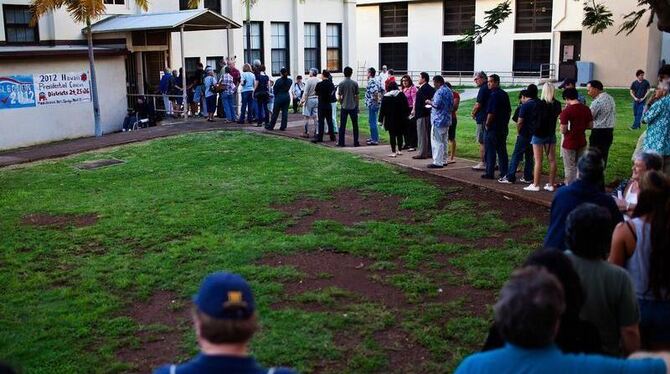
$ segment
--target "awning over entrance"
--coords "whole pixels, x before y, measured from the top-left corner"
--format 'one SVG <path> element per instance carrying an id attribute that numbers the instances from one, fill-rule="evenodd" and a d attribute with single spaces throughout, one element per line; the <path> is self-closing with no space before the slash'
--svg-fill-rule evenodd
<path id="1" fill-rule="evenodd" d="M 182 11 L 162 13 L 152 13 L 132 15 L 115 15 L 100 21 L 91 26 L 93 34 L 112 33 L 138 31 L 155 30 L 175 32 L 184 31 L 195 31 L 208 30 L 241 28 L 241 25 L 224 16 L 206 9 L 195 9 Z"/>

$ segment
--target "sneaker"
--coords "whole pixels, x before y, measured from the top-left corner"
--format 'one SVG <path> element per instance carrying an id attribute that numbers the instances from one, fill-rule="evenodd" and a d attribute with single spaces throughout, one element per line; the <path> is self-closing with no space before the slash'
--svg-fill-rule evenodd
<path id="1" fill-rule="evenodd" d="M 485 170 L 485 166 L 487 166 L 482 162 L 480 162 L 471 168 L 474 170 Z"/>
<path id="2" fill-rule="evenodd" d="M 553 185 L 549 184 L 545 184 L 544 189 L 545 190 L 551 192 L 555 191 L 555 187 Z"/>
<path id="3" fill-rule="evenodd" d="M 444 167 L 440 165 L 430 164 L 426 166 L 428 167 L 426 168 L 435 169 L 440 169 Z"/>
<path id="4" fill-rule="evenodd" d="M 411 148 L 407 148 L 408 153 L 409 152 L 413 152 L 416 151 L 416 148 L 410 147 Z"/>
<path id="5" fill-rule="evenodd" d="M 509 181 L 506 176 L 504 176 L 498 179 L 498 183 L 505 184 L 513 184 L 513 182 Z"/>
<path id="6" fill-rule="evenodd" d="M 480 176 L 482 177 L 480 178 L 485 179 L 489 179 L 491 180 L 495 179 L 494 176 L 486 174 L 484 174 Z"/>
<path id="7" fill-rule="evenodd" d="M 397 157 L 397 153 L 392 153 L 388 155 L 387 156 L 387 157 L 391 157 L 393 158 Z"/>
<path id="8" fill-rule="evenodd" d="M 375 146 L 379 144 L 378 142 L 373 141 L 369 141 L 365 143 L 370 146 Z"/>
<path id="9" fill-rule="evenodd" d="M 402 155 L 402 152 L 398 151 L 399 152 L 396 152 L 397 157 L 398 156 Z"/>
<path id="10" fill-rule="evenodd" d="M 522 183 L 527 184 L 531 184 L 534 182 L 531 180 L 526 180 L 526 179 L 522 177 L 520 179 L 519 177 L 519 181 Z"/>
<path id="11" fill-rule="evenodd" d="M 523 188 L 523 190 L 533 192 L 538 192 L 540 191 L 540 187 L 536 185 L 532 184 L 529 185 Z M 546 190 L 546 185 L 545 188 Z"/>

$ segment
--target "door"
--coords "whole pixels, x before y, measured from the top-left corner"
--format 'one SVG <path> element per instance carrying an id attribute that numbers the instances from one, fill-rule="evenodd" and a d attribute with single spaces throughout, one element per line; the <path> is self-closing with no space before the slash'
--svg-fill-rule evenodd
<path id="1" fill-rule="evenodd" d="M 576 61 L 580 61 L 581 57 L 581 42 L 582 34 L 580 30 L 576 32 L 561 32 L 560 36 L 561 42 L 560 40 L 559 63 L 559 80 L 563 80 L 567 78 L 577 79 L 577 74 Z"/>
<path id="2" fill-rule="evenodd" d="M 157 94 L 163 69 L 165 68 L 165 51 L 153 51 L 151 52 L 143 52 L 144 63 L 143 66 L 144 70 L 145 88 L 146 86 L 145 92 L 148 94 Z"/>

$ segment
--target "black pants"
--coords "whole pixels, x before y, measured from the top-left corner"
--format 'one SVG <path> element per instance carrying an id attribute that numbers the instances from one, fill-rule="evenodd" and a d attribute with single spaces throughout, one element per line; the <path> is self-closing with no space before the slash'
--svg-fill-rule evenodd
<path id="1" fill-rule="evenodd" d="M 293 98 L 293 104 L 292 102 L 293 110 L 293 114 L 298 113 L 299 104 L 300 102 L 300 98 Z"/>
<path id="2" fill-rule="evenodd" d="M 417 134 L 417 122 L 415 116 L 411 119 L 410 119 L 405 132 L 405 144 L 407 148 L 417 148 L 418 139 Z"/>
<path id="3" fill-rule="evenodd" d="M 591 134 L 589 140 L 589 146 L 596 148 L 600 151 L 602 155 L 605 168 L 607 167 L 608 156 L 609 150 L 613 142 L 613 128 L 606 128 L 602 129 L 592 129 Z"/>
<path id="4" fill-rule="evenodd" d="M 281 110 L 282 116 L 281 121 L 280 130 L 285 130 L 287 126 L 288 114 L 290 99 L 288 95 L 283 94 L 276 96 L 274 105 L 270 124 L 268 128 L 274 129 L 280 112 Z"/>
<path id="5" fill-rule="evenodd" d="M 317 141 L 323 141 L 324 127 L 324 121 L 326 121 L 328 126 L 328 133 L 330 136 L 330 138 L 333 142 L 335 139 L 334 130 L 334 126 L 332 118 L 332 107 L 329 102 L 324 105 L 318 105 L 318 130 Z"/>
<path id="6" fill-rule="evenodd" d="M 392 151 L 393 152 L 399 151 L 402 150 L 403 142 L 403 137 L 405 136 L 405 132 L 401 129 L 392 129 L 394 130 L 389 130 L 390 139 L 390 143 Z M 397 149 L 396 147 L 397 144 Z"/>
<path id="7" fill-rule="evenodd" d="M 358 109 L 341 109 L 340 114 L 339 136 L 338 145 L 343 147 L 345 144 L 345 133 L 347 121 L 347 117 L 351 118 L 353 130 L 354 143 L 355 147 L 359 145 L 359 139 L 358 116 Z"/>

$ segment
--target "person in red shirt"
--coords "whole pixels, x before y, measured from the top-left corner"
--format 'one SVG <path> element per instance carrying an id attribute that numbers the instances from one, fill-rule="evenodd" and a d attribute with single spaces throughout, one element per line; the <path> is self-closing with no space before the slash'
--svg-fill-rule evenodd
<path id="1" fill-rule="evenodd" d="M 587 144 L 585 133 L 587 129 L 591 129 L 593 124 L 593 118 L 589 107 L 579 102 L 576 88 L 569 88 L 564 91 L 563 95 L 566 100 L 567 105 L 560 115 L 560 130 L 564 137 L 563 140 L 561 153 L 563 158 L 565 177 L 565 184 L 568 185 L 576 179 L 577 173 L 577 161 L 586 148 Z"/>
<path id="2" fill-rule="evenodd" d="M 452 85 L 448 82 L 444 83 L 452 90 L 454 102 L 453 105 L 452 118 L 452 122 L 449 128 L 448 133 L 448 152 L 449 156 L 446 163 L 448 164 L 455 163 L 456 145 L 456 137 L 457 115 L 457 111 L 459 106 L 460 100 L 460 95 L 457 91 L 452 89 Z"/>

